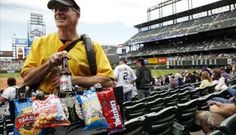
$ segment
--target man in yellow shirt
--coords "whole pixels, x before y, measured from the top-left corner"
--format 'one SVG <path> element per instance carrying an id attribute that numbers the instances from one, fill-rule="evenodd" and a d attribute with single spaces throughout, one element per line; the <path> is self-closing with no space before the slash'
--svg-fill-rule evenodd
<path id="1" fill-rule="evenodd" d="M 112 69 L 108 60 L 100 44 L 93 41 L 92 42 L 94 50 L 97 68 L 96 75 L 92 75 L 90 72 L 89 65 L 85 48 L 83 41 L 79 41 L 69 52 L 63 51 L 66 46 L 67 46 L 72 42 L 80 38 L 80 35 L 77 33 L 76 28 L 78 21 L 80 17 L 80 8 L 74 0 L 50 0 L 47 5 L 49 9 L 53 10 L 55 22 L 58 29 L 57 32 L 41 37 L 37 38 L 33 43 L 30 51 L 27 57 L 21 72 L 21 75 L 24 80 L 25 84 L 30 86 L 35 84 L 40 83 L 39 88 L 37 88 L 47 93 L 52 93 L 59 89 L 59 70 L 62 63 L 62 56 L 65 55 L 69 58 L 68 63 L 70 71 L 72 75 L 72 83 L 87 88 L 92 86 L 97 83 L 101 83 L 103 87 L 108 87 L 113 85 L 113 74 Z"/>

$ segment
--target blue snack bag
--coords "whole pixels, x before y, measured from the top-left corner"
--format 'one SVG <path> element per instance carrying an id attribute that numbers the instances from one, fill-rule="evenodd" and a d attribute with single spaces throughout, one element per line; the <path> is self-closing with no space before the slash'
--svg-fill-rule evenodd
<path id="1" fill-rule="evenodd" d="M 21 101 L 17 99 L 14 100 L 15 108 L 15 115 L 16 117 L 14 125 L 14 135 L 39 135 L 41 131 L 41 129 L 34 129 L 33 126 L 35 121 L 35 117 L 33 113 L 32 103 L 32 99 L 30 98 L 25 99 L 27 100 Z"/>
<path id="2" fill-rule="evenodd" d="M 102 108 L 98 98 L 95 90 L 86 90 L 88 91 L 84 91 L 83 95 L 78 95 L 77 98 L 81 105 L 83 115 L 85 124 L 86 126 L 84 130 L 97 129 L 108 128 L 109 126 L 103 114 Z"/>

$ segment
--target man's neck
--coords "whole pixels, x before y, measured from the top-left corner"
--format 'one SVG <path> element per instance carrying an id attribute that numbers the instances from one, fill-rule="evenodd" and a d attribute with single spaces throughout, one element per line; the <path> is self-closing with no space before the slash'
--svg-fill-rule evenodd
<path id="1" fill-rule="evenodd" d="M 58 31 L 59 39 L 62 40 L 68 40 L 66 41 L 70 40 L 73 41 L 71 40 L 75 40 L 79 38 L 79 37 L 76 31 L 63 30 L 59 29 Z"/>

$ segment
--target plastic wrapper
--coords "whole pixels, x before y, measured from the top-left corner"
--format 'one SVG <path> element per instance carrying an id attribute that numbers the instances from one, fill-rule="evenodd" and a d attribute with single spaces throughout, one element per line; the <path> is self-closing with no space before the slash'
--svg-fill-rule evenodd
<path id="1" fill-rule="evenodd" d="M 60 100 L 57 96 L 53 95 L 49 95 L 45 100 L 34 100 L 32 105 L 35 117 L 35 121 L 34 126 L 36 129 L 40 128 L 55 127 L 62 126 L 66 126 L 70 125 L 70 123 L 66 116 L 64 112 L 63 106 Z"/>
<path id="2" fill-rule="evenodd" d="M 15 106 L 15 114 L 16 116 L 14 130 L 14 135 L 39 135 L 41 131 L 40 129 L 35 129 L 34 127 L 35 117 L 33 113 L 32 102 L 31 98 L 28 98 L 23 101 L 19 101 L 17 98 L 14 102 Z"/>
<path id="3" fill-rule="evenodd" d="M 98 98 L 96 93 L 95 90 L 86 90 L 88 91 L 84 91 L 83 95 L 78 95 L 78 97 L 77 98 L 82 107 L 82 110 L 84 118 L 85 126 L 86 124 L 85 130 L 94 129 L 104 128 L 108 128 L 108 124 L 104 116 L 103 115 L 102 109 Z"/>
<path id="4" fill-rule="evenodd" d="M 113 89 L 112 87 L 110 88 L 103 89 L 103 91 L 97 92 L 97 95 L 102 106 L 103 113 L 109 125 L 111 131 L 112 130 L 122 130 L 124 127 L 121 116 L 120 110 L 116 100 L 115 95 L 113 91 Z"/>
<path id="5" fill-rule="evenodd" d="M 62 104 L 63 102 L 64 110 L 64 111 L 68 120 L 71 122 L 75 122 L 82 121 L 83 119 L 82 111 L 79 103 L 76 97 L 77 96 L 75 96 L 71 97 L 61 98 Z"/>

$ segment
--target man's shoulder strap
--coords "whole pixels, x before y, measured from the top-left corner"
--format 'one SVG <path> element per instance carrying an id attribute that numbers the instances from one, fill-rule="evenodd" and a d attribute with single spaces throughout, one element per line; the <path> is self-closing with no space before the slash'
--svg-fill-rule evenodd
<path id="1" fill-rule="evenodd" d="M 84 34 L 80 36 L 82 37 L 74 41 L 68 46 L 65 49 L 68 53 L 77 43 L 78 42 L 82 40 L 84 43 L 87 56 L 87 57 L 89 64 L 90 71 L 92 75 L 96 75 L 97 68 L 95 55 L 93 45 L 91 39 L 88 35 Z"/>
<path id="2" fill-rule="evenodd" d="M 81 36 L 81 37 L 84 43 L 86 52 L 87 54 L 87 58 L 89 63 L 90 71 L 92 75 L 96 75 L 97 67 L 96 63 L 96 59 L 93 46 L 91 39 L 88 35 L 84 34 L 82 35 Z"/>

